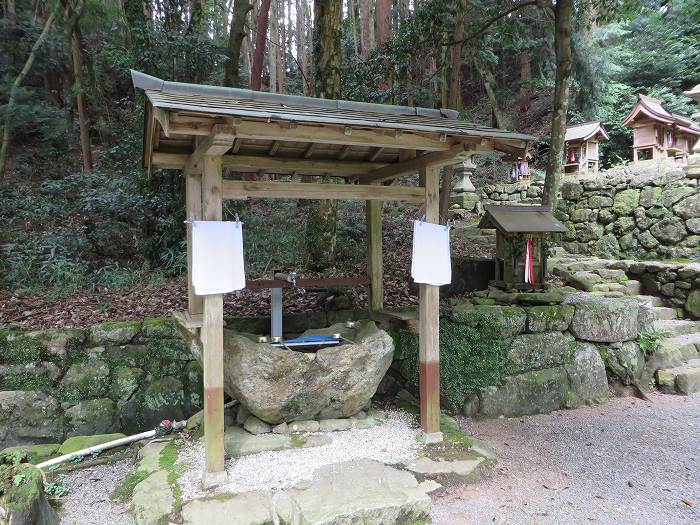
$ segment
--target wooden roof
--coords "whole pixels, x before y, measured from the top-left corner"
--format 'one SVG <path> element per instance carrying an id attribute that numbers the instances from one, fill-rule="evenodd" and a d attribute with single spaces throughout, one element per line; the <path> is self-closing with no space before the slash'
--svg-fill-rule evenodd
<path id="1" fill-rule="evenodd" d="M 485 212 L 479 224 L 479 228 L 489 229 L 494 228 L 507 233 L 533 233 L 566 232 L 567 227 L 552 215 L 550 206 L 504 205 L 484 205 Z"/>
<path id="2" fill-rule="evenodd" d="M 638 100 L 626 118 L 622 121 L 622 125 L 632 127 L 633 123 L 641 118 L 646 118 L 674 127 L 683 132 L 695 135 L 700 135 L 700 128 L 690 117 L 674 112 L 667 111 L 663 106 L 663 101 L 646 96 L 642 94 L 638 94 Z"/>
<path id="3" fill-rule="evenodd" d="M 565 137 L 566 142 L 579 140 L 586 141 L 594 138 L 608 140 L 609 137 L 601 121 L 595 121 L 593 122 L 589 122 L 567 126 Z"/>
<path id="4" fill-rule="evenodd" d="M 357 178 L 362 182 L 385 180 L 403 173 L 399 164 L 414 158 L 416 167 L 424 160 L 434 165 L 436 160 L 447 164 L 457 162 L 465 155 L 497 150 L 510 154 L 522 154 L 533 136 L 482 126 L 457 119 L 457 113 L 451 110 L 394 106 L 259 92 L 242 89 L 169 82 L 132 70 L 133 85 L 145 91 L 147 102 L 144 141 L 144 165 L 149 168 L 184 168 L 201 138 L 223 133 L 232 139 L 233 145 L 222 159 L 223 166 L 231 171 L 313 175 L 327 174 Z"/>

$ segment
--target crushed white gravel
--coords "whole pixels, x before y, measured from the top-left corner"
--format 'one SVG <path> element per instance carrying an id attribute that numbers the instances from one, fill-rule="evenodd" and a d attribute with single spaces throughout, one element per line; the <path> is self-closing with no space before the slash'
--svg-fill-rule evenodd
<path id="1" fill-rule="evenodd" d="M 61 516 L 61 525 L 131 525 L 135 522 L 128 512 L 129 502 L 118 504 L 112 501 L 111 496 L 114 490 L 128 474 L 134 471 L 136 467 L 133 459 L 125 459 L 112 464 L 100 465 L 77 470 L 67 473 L 61 483 L 65 485 L 70 489 L 69 493 L 60 499 L 61 505 L 59 512 Z"/>
<path id="2" fill-rule="evenodd" d="M 386 411 L 386 417 L 382 424 L 370 428 L 326 433 L 332 439 L 331 443 L 319 447 L 301 448 L 255 454 L 227 461 L 226 468 L 230 482 L 213 490 L 216 492 L 240 493 L 263 489 L 278 490 L 292 487 L 302 480 L 311 480 L 318 469 L 327 465 L 361 459 L 371 459 L 387 464 L 407 463 L 417 457 L 422 446 L 416 439 L 417 425 L 415 419 L 404 411 Z M 180 451 L 178 463 L 184 468 L 179 478 L 183 500 L 188 500 L 213 491 L 202 492 L 200 488 L 204 464 L 204 449 L 202 441 L 185 445 Z M 308 434 L 319 435 L 323 433 Z"/>

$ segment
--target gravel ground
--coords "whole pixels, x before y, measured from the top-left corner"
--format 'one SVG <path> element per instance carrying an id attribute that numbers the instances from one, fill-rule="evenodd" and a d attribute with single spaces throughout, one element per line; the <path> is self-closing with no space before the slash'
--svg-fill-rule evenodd
<path id="1" fill-rule="evenodd" d="M 615 398 L 605 405 L 530 417 L 479 421 L 461 420 L 462 427 L 467 433 L 483 439 L 498 451 L 498 463 L 492 474 L 473 485 L 451 488 L 439 497 L 434 497 L 433 523 L 437 525 L 471 525 L 494 524 L 523 525 L 583 524 L 636 525 L 662 524 L 683 525 L 700 525 L 700 394 L 688 397 L 653 394 L 649 403 L 633 398 Z"/>
<path id="2" fill-rule="evenodd" d="M 62 483 L 70 488 L 70 492 L 60 500 L 62 504 L 61 515 L 61 525 L 132 525 L 134 521 L 128 511 L 129 502 L 120 505 L 113 502 L 110 497 L 115 488 L 119 485 L 126 475 L 135 470 L 135 465 L 133 459 L 125 459 L 112 464 L 101 465 L 77 470 L 67 473 Z"/>
<path id="3" fill-rule="evenodd" d="M 386 464 L 404 463 L 417 458 L 421 445 L 416 441 L 417 424 L 412 416 L 402 411 L 387 411 L 386 419 L 382 424 L 370 428 L 328 433 L 333 442 L 325 446 L 259 453 L 227 461 L 226 467 L 231 483 L 217 488 L 215 492 L 229 492 L 238 493 L 262 489 L 277 490 L 292 487 L 300 481 L 312 479 L 316 470 L 325 465 L 360 459 L 373 459 Z M 186 469 L 180 478 L 184 501 L 201 495 L 199 487 L 204 466 L 203 443 L 199 441 L 180 450 L 179 461 Z"/>

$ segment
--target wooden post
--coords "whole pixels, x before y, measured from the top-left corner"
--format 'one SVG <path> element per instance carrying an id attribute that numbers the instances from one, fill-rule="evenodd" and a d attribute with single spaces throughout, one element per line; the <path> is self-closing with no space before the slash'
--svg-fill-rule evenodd
<path id="1" fill-rule="evenodd" d="M 201 338 L 203 345 L 204 392 L 204 416 L 205 464 L 204 485 L 209 488 L 227 481 L 224 463 L 224 401 L 223 378 L 223 294 L 204 295 L 203 306 L 203 322 L 201 332 Z M 222 221 L 222 178 L 221 157 L 206 155 L 203 162 L 202 191 L 202 211 L 203 219 L 209 221 Z"/>
<path id="2" fill-rule="evenodd" d="M 196 173 L 192 171 L 185 171 L 186 199 L 186 217 L 188 221 L 193 220 L 201 220 L 202 216 L 202 178 L 201 173 Z M 187 236 L 187 264 L 188 306 L 188 311 L 191 316 L 203 314 L 203 297 L 195 295 L 192 280 L 192 224 L 188 222 L 186 226 Z"/>
<path id="3" fill-rule="evenodd" d="M 383 275 L 382 227 L 383 201 L 368 200 L 366 203 L 366 217 L 368 252 L 368 273 L 370 280 L 369 306 L 370 312 L 377 312 L 383 310 L 384 304 Z"/>
<path id="4" fill-rule="evenodd" d="M 439 369 L 439 287 L 420 283 L 419 290 L 419 350 L 420 372 L 419 381 L 421 425 L 426 442 L 442 441 L 442 436 L 440 432 L 440 392 Z M 421 178 L 425 181 L 425 211 L 426 221 L 432 223 L 439 223 L 439 192 L 438 167 L 429 166 L 420 171 Z"/>

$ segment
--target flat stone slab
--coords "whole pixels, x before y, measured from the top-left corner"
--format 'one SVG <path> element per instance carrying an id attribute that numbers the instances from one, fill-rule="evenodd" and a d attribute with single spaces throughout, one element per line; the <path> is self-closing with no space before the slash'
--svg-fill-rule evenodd
<path id="1" fill-rule="evenodd" d="M 294 436 L 279 434 L 267 434 L 253 435 L 241 428 L 237 427 L 231 427 L 225 430 L 224 444 L 226 455 L 230 457 L 239 457 L 256 453 L 270 451 L 276 451 L 294 448 L 305 448 L 325 445 L 331 442 L 331 438 L 323 435 L 299 436 Z"/>
<path id="2" fill-rule="evenodd" d="M 138 471 L 149 472 L 154 472 L 160 470 L 160 455 L 162 451 L 167 445 L 169 441 L 153 441 L 148 443 L 138 451 L 138 455 L 139 461 L 137 469 Z"/>
<path id="3" fill-rule="evenodd" d="M 182 510 L 183 525 L 265 525 L 275 523 L 293 523 L 297 525 L 345 525 L 349 524 L 378 525 L 410 524 L 429 522 L 432 502 L 426 492 L 438 488 L 431 484 L 419 484 L 411 473 L 393 468 L 371 460 L 362 460 L 330 465 L 319 469 L 313 480 L 302 482 L 293 488 L 279 492 L 257 491 L 235 495 L 222 494 L 212 497 L 195 499 L 186 503 Z"/>
<path id="4" fill-rule="evenodd" d="M 685 320 L 659 320 L 654 323 L 654 329 L 665 331 L 674 336 L 690 334 L 700 332 L 700 322 Z"/>
<path id="5" fill-rule="evenodd" d="M 137 525 L 152 525 L 166 522 L 169 515 L 173 512 L 175 500 L 172 488 L 168 482 L 168 472 L 164 470 L 160 470 L 155 472 L 135 486 L 132 501 L 132 512 Z"/>
<path id="6" fill-rule="evenodd" d="M 661 391 L 668 393 L 675 393 L 685 395 L 689 395 L 700 391 L 700 359 L 693 359 L 685 365 L 674 368 L 659 370 L 657 373 L 657 383 Z"/>
<path id="7" fill-rule="evenodd" d="M 467 477 L 475 473 L 481 463 L 485 461 L 485 457 L 477 457 L 473 459 L 445 460 L 436 460 L 426 457 L 422 457 L 408 464 L 406 468 L 411 471 L 429 477 L 437 477 L 445 475 L 455 475 Z"/>

